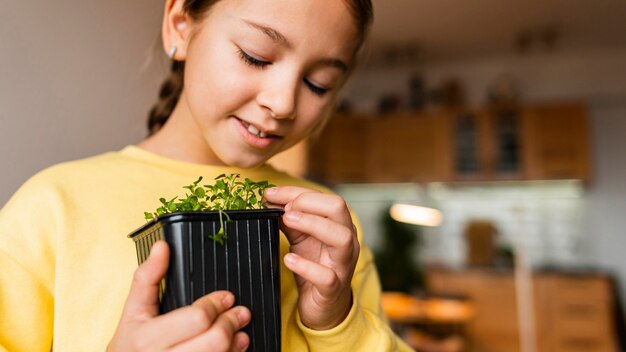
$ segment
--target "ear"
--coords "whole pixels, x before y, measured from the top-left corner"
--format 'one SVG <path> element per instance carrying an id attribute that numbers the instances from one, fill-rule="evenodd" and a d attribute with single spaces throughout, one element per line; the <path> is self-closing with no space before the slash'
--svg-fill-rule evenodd
<path id="1" fill-rule="evenodd" d="M 187 50 L 192 26 L 191 19 L 183 10 L 183 6 L 184 0 L 167 0 L 165 6 L 162 28 L 162 39 L 164 48 L 166 53 L 169 53 L 172 47 L 176 45 L 176 51 L 173 59 L 180 61 L 184 61 L 186 58 Z"/>

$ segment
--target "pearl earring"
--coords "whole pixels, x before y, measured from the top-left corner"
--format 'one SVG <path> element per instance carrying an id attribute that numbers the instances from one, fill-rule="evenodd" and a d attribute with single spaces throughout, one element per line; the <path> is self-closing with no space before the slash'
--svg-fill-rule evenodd
<path id="1" fill-rule="evenodd" d="M 175 54 L 177 50 L 177 46 L 175 45 L 173 45 L 170 49 L 168 53 L 168 55 L 169 59 L 173 59 Z"/>

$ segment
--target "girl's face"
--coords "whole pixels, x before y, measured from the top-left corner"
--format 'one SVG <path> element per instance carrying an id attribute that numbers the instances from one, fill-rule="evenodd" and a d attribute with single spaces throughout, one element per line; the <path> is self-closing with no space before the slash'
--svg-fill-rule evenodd
<path id="1" fill-rule="evenodd" d="M 185 54 L 185 84 L 179 103 L 170 119 L 177 119 L 182 134 L 177 142 L 186 144 L 186 150 L 193 150 L 198 156 L 195 161 L 212 164 L 245 167 L 253 167 L 302 140 L 328 115 L 338 91 L 346 79 L 356 48 L 357 30 L 352 16 L 342 0 L 221 0 L 211 8 L 204 19 L 192 24 L 194 34 L 190 37 Z"/>

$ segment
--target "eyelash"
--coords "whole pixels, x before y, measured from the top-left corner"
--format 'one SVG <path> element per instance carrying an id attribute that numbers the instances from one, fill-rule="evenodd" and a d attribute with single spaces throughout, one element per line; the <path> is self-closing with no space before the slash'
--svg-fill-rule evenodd
<path id="1" fill-rule="evenodd" d="M 314 94 L 321 97 L 322 96 L 327 93 L 329 89 L 319 87 L 315 85 L 309 81 L 305 79 L 304 81 L 308 89 Z"/>
<path id="2" fill-rule="evenodd" d="M 255 58 L 247 53 L 240 48 L 238 51 L 240 57 L 247 65 L 261 69 L 265 68 L 269 65 L 271 65 L 271 62 L 263 61 Z M 329 89 L 323 88 L 316 85 L 304 78 L 304 82 L 308 89 L 314 94 L 318 96 L 323 96 L 327 93 Z"/>
<path id="3" fill-rule="evenodd" d="M 272 63 L 264 61 L 255 58 L 245 52 L 241 49 L 239 49 L 238 52 L 242 60 L 247 64 L 254 67 L 263 68 L 264 68 Z"/>

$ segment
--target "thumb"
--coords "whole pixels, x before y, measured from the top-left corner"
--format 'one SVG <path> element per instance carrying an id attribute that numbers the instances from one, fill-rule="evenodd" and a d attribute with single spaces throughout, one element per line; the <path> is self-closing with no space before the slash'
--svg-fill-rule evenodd
<path id="1" fill-rule="evenodd" d="M 136 269 L 128 298 L 126 302 L 122 316 L 128 318 L 128 317 L 147 316 L 152 317 L 158 315 L 158 298 L 160 281 L 166 274 L 169 263 L 169 247 L 165 241 L 157 241 L 152 247 L 149 257 Z"/>

